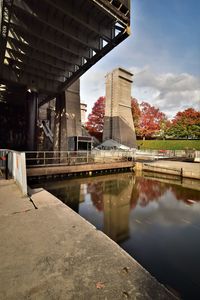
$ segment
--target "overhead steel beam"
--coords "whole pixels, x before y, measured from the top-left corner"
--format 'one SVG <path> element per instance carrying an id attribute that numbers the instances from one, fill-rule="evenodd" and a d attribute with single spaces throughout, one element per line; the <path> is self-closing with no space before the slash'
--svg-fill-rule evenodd
<path id="1" fill-rule="evenodd" d="M 40 51 L 40 49 L 31 46 L 24 43 L 20 42 L 14 38 L 8 37 L 8 41 L 13 50 L 17 51 L 26 56 L 30 57 L 34 59 L 39 63 L 48 65 L 54 68 L 56 72 L 56 74 L 61 74 L 64 76 L 67 71 L 73 72 L 74 70 L 74 65 L 70 64 L 58 59 L 57 57 L 53 57 L 45 53 Z"/>
<path id="2" fill-rule="evenodd" d="M 98 38 L 92 37 L 92 39 L 88 38 L 87 37 L 87 31 L 83 32 L 78 26 L 76 26 L 76 30 L 69 22 L 66 22 L 66 18 L 61 19 L 55 15 L 51 17 L 51 22 L 49 22 L 49 17 L 47 11 L 44 11 L 41 7 L 41 3 L 43 2 L 31 0 L 26 0 L 27 5 L 33 10 L 33 14 L 30 14 L 23 5 L 24 2 L 21 0 L 15 0 L 13 7 L 14 7 L 14 11 L 21 15 L 21 17 L 25 18 L 26 17 L 30 18 L 31 23 L 36 21 L 46 25 L 47 26 L 61 33 L 68 38 L 69 38 L 73 41 L 85 47 L 91 48 L 96 51 L 97 49 L 98 51 Z"/>
<path id="3" fill-rule="evenodd" d="M 68 79 L 62 84 L 58 86 L 57 91 L 57 93 L 53 93 L 52 95 L 49 95 L 41 101 L 40 100 L 39 106 L 41 106 L 48 102 L 54 98 L 55 98 L 57 94 L 65 90 L 82 75 L 92 66 L 97 62 L 104 56 L 109 52 L 116 46 L 130 35 L 129 34 L 128 28 L 122 33 L 121 33 L 114 38 L 112 42 L 113 43 L 108 43 L 104 48 L 91 58 L 90 59 L 83 67 L 78 70 Z"/>
<path id="4" fill-rule="evenodd" d="M 14 83 L 24 86 L 25 88 L 29 88 L 36 91 L 39 90 L 42 92 L 49 94 L 53 94 L 57 88 L 57 84 L 54 82 L 56 81 L 48 80 L 38 76 L 34 76 L 34 75 L 27 72 L 23 72 L 22 70 L 14 70 L 9 66 L 4 64 L 1 68 L 1 72 L 0 77 L 4 79 L 4 81 L 7 81 L 13 84 Z"/>
<path id="5" fill-rule="evenodd" d="M 39 76 L 39 78 L 41 78 L 49 80 L 55 81 L 55 83 L 60 84 L 65 80 L 63 79 L 64 80 L 59 79 L 59 76 L 54 75 L 51 73 L 47 72 L 35 65 L 35 64 L 31 66 L 23 62 L 21 62 L 14 60 L 11 58 L 7 58 L 7 59 L 9 62 L 9 66 L 12 66 L 13 71 L 15 68 L 17 74 L 20 69 L 22 72 L 26 72 L 35 76 Z"/>
<path id="6" fill-rule="evenodd" d="M 128 28 L 122 33 L 121 33 L 115 37 L 112 41 L 112 43 L 109 43 L 93 56 L 87 63 L 74 73 L 71 77 L 58 87 L 57 92 L 63 91 L 67 88 L 74 82 L 82 75 L 93 65 L 109 52 L 116 46 L 126 38 L 130 35 L 129 34 Z"/>
<path id="7" fill-rule="evenodd" d="M 70 63 L 78 65 L 81 65 L 81 58 L 83 58 L 79 55 L 81 54 L 77 55 L 72 51 L 66 50 L 57 46 L 56 44 L 43 39 L 40 35 L 40 37 L 36 35 L 31 34 L 22 29 L 18 25 L 11 23 L 10 26 L 14 32 L 14 38 L 18 40 L 20 42 L 26 43 L 31 47 L 36 47 L 37 49 L 40 48 L 40 50 L 44 53 L 52 56 L 59 59 L 59 58 L 66 63 Z"/>
<path id="8" fill-rule="evenodd" d="M 7 16 L 6 24 L 9 24 L 4 45 L 0 43 L 1 58 L 0 65 L 1 70 L 0 75 L 1 79 L 7 81 L 21 85 L 27 86 L 40 92 L 44 92 L 52 97 L 67 88 L 93 65 L 129 35 L 130 27 L 130 13 L 129 0 L 45 0 L 41 1 L 35 0 L 0 0 L 3 3 L 13 2 L 13 8 Z M 5 51 L 7 49 L 6 53 L 7 61 L 5 61 L 8 65 L 4 65 Z"/>
<path id="9" fill-rule="evenodd" d="M 113 16 L 116 20 L 118 22 L 123 26 L 129 26 L 130 24 L 130 1 L 127 2 L 129 7 L 127 7 L 120 2 L 122 1 L 104 0 L 91 0 L 104 10 L 104 12 L 107 12 L 108 14 Z M 118 2 L 118 7 L 117 5 Z"/>
<path id="10" fill-rule="evenodd" d="M 60 70 L 57 69 L 58 72 L 56 72 L 56 69 L 53 67 L 44 63 L 41 63 L 41 62 L 27 56 L 25 56 L 17 51 L 16 50 L 7 48 L 7 50 L 8 54 L 10 55 L 5 57 L 12 59 L 12 60 L 14 64 L 14 60 L 17 62 L 21 63 L 29 67 L 31 73 L 31 71 L 32 67 L 36 67 L 42 71 L 55 77 L 55 76 L 60 77 L 68 77 L 68 73 L 67 72 L 63 73 L 65 74 L 59 73 Z"/>
<path id="11" fill-rule="evenodd" d="M 68 39 L 62 34 L 52 29 L 48 28 L 48 26 L 43 26 L 33 18 L 28 18 L 30 17 L 26 16 L 22 20 L 15 18 L 12 15 L 11 23 L 11 27 L 13 23 L 26 33 L 27 32 L 32 35 L 33 35 L 39 39 L 43 39 L 43 40 L 55 45 L 60 48 L 66 51 L 68 51 L 68 53 L 74 54 L 80 57 L 83 56 L 86 58 L 89 58 L 89 50 L 86 48 L 80 47 L 76 45 Z M 27 24 L 31 24 L 31 27 L 26 25 Z"/>
<path id="12" fill-rule="evenodd" d="M 93 17 L 92 19 L 92 11 L 88 11 L 88 13 L 84 14 L 80 11 L 78 7 L 75 7 L 74 2 L 75 1 L 55 0 L 57 1 L 51 0 L 43 0 L 46 2 L 50 5 L 56 9 L 74 20 L 78 23 L 85 28 L 86 28 L 91 32 L 93 32 L 104 39 L 108 42 L 112 39 L 112 35 L 111 31 L 107 25 L 103 23 L 99 24 Z M 113 19 L 111 17 L 110 22 L 113 22 Z"/>
<path id="13" fill-rule="evenodd" d="M 12 12 L 13 4 L 13 0 L 2 0 L 4 1 L 0 1 L 0 8 L 1 18 L 0 31 L 1 29 L 0 36 L 0 65 L 3 64 L 5 52 L 7 40 L 9 29 L 11 16 Z"/>

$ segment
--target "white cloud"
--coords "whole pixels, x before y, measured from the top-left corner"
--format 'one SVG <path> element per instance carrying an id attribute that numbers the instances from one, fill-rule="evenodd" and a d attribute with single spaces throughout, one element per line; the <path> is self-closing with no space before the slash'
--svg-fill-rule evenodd
<path id="1" fill-rule="evenodd" d="M 140 101 L 146 101 L 162 110 L 170 119 L 179 111 L 191 107 L 200 110 L 200 77 L 195 76 L 187 73 L 182 73 L 178 74 L 172 73 L 154 73 L 149 66 L 142 67 L 144 68 L 132 67 L 129 69 L 134 75 L 132 89 L 132 96 L 138 99 Z M 95 101 L 101 96 L 105 95 L 105 74 L 110 71 L 110 66 L 103 68 L 97 68 L 86 73 L 81 79 L 81 99 L 88 104 L 88 112 L 89 114 Z"/>
<path id="2" fill-rule="evenodd" d="M 81 77 L 81 82 L 80 80 L 81 88 L 81 101 L 85 102 L 88 106 L 87 110 L 87 114 L 89 114 L 90 113 L 95 102 L 100 96 L 104 96 L 105 94 L 105 76 L 107 72 L 108 71 L 100 71 L 93 69 L 94 70 L 90 70 Z"/>
<path id="3" fill-rule="evenodd" d="M 183 110 L 189 107 L 192 107 L 200 111 L 200 77 L 195 76 L 187 73 L 176 74 L 170 73 L 157 74 L 153 73 L 149 67 L 145 67 L 142 69 L 134 68 L 134 67 L 130 69 L 135 74 L 132 95 L 137 98 L 141 101 L 146 101 L 157 107 L 162 111 L 167 114 L 168 117 L 173 117 L 178 111 Z"/>

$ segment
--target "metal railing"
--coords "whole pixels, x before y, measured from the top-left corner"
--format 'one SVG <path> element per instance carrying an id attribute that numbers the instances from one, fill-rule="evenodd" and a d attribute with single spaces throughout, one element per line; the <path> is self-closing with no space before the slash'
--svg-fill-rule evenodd
<path id="1" fill-rule="evenodd" d="M 84 164 L 91 163 L 94 161 L 91 152 L 83 151 L 32 151 L 26 151 L 26 159 L 27 167 L 47 166 L 70 165 Z"/>
<path id="2" fill-rule="evenodd" d="M 160 158 L 195 158 L 196 152 L 198 151 L 188 149 L 184 150 L 159 150 L 143 149 L 141 150 L 137 150 L 136 153 L 136 157 L 142 155 L 151 156 L 159 159 Z"/>
<path id="3" fill-rule="evenodd" d="M 110 163 L 120 161 L 134 161 L 134 153 L 127 151 L 105 151 L 107 150 L 102 151 L 98 151 L 94 150 L 95 151 L 26 151 L 26 161 L 27 167 L 31 167 L 54 166 L 63 166 L 70 165 L 70 166 L 83 164 L 100 163 Z"/>

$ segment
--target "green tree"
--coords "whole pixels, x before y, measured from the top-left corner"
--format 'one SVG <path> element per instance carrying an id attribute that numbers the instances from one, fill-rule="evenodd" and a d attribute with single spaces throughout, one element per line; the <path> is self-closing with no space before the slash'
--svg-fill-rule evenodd
<path id="1" fill-rule="evenodd" d="M 200 112 L 192 108 L 189 108 L 181 112 L 178 112 L 172 121 L 170 126 L 167 132 L 168 135 L 175 138 L 200 138 Z"/>

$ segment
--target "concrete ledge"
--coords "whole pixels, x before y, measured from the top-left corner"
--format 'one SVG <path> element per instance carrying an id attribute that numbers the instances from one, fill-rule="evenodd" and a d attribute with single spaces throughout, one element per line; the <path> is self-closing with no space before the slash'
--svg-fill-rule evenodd
<path id="1" fill-rule="evenodd" d="M 111 162 L 109 163 L 98 163 L 88 164 L 69 166 L 56 166 L 40 167 L 28 168 L 27 171 L 27 176 L 40 176 L 47 175 L 66 174 L 71 173 L 86 172 L 103 170 L 112 169 L 118 169 L 129 168 L 133 167 L 134 163 L 132 162 Z"/>
<path id="2" fill-rule="evenodd" d="M 176 299 L 173 295 L 159 283 L 133 259 L 114 242 L 77 214 L 53 196 L 43 189 L 31 197 L 34 203 L 37 204 L 38 209 L 33 208 L 25 213 L 4 215 L 0 217 L 0 228 L 1 232 L 0 241 L 0 263 L 1 267 L 0 274 L 0 299 L 38 299 L 59 299 L 63 300 L 74 299 L 92 300 L 101 299 Z M 16 198 L 20 196 L 15 193 L 10 193 L 10 197 Z M 2 195 L 0 195 L 0 202 L 2 205 L 2 209 L 6 209 L 3 204 Z M 22 207 L 25 203 L 21 203 Z"/>
<path id="3" fill-rule="evenodd" d="M 181 176 L 182 177 L 196 179 L 200 179 L 200 163 L 181 162 L 173 161 L 163 160 L 161 161 L 152 162 L 146 163 L 136 163 L 136 169 L 139 170 L 149 171 L 154 172 Z"/>

